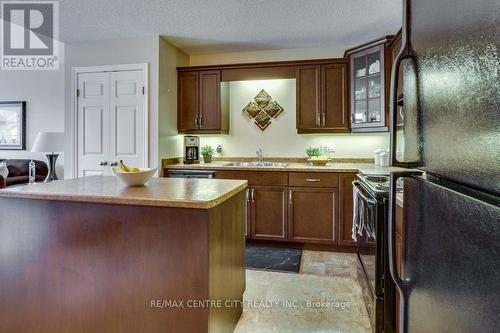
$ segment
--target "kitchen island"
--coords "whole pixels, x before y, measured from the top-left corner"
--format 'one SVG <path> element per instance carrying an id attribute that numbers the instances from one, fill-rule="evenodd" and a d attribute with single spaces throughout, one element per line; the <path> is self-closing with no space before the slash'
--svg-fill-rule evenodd
<path id="1" fill-rule="evenodd" d="M 134 188 L 125 187 L 114 177 L 95 176 L 0 190 L 0 332 L 232 332 L 240 316 L 242 296 L 245 289 L 244 239 L 245 227 L 245 203 L 244 192 L 248 182 L 239 180 L 183 179 L 152 179 L 147 186 Z"/>

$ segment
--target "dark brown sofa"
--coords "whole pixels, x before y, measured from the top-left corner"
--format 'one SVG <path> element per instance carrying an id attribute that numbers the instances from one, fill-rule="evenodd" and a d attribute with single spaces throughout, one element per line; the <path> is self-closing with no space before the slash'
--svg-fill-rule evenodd
<path id="1" fill-rule="evenodd" d="M 26 159 L 7 159 L 9 160 L 0 159 L 0 163 L 6 160 L 7 167 L 9 170 L 9 176 L 5 179 L 0 175 L 0 189 L 3 188 L 14 185 L 28 183 L 29 181 L 29 162 L 32 160 Z M 38 160 L 34 160 L 35 164 L 36 174 L 35 178 L 37 182 L 44 181 L 48 174 L 48 167 L 46 163 Z"/>

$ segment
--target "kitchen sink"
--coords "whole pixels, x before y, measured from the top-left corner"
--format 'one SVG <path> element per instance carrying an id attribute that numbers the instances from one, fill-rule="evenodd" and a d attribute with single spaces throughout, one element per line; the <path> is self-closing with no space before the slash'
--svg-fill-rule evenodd
<path id="1" fill-rule="evenodd" d="M 225 164 L 225 166 L 229 166 L 246 167 L 287 167 L 288 165 L 287 163 L 283 163 L 265 162 L 232 162 Z"/>

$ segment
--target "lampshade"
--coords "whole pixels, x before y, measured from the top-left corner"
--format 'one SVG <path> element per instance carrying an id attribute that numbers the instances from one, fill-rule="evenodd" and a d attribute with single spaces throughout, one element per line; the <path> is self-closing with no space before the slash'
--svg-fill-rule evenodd
<path id="1" fill-rule="evenodd" d="M 47 153 L 52 152 L 64 152 L 64 133 L 46 132 L 39 132 L 37 135 L 34 143 L 31 150 L 33 152 L 43 152 Z"/>

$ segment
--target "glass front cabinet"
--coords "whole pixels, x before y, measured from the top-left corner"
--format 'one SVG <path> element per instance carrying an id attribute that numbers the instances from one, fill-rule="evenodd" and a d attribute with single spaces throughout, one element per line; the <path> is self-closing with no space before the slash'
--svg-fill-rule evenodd
<path id="1" fill-rule="evenodd" d="M 388 93 L 386 85 L 386 76 L 385 59 L 385 39 L 382 43 L 348 51 L 348 55 L 350 59 L 350 81 L 351 123 L 352 132 L 360 131 L 369 132 L 388 131 L 386 115 L 386 93 Z"/>

